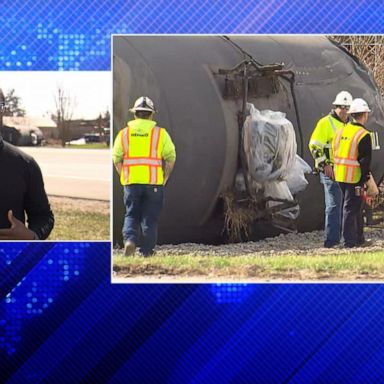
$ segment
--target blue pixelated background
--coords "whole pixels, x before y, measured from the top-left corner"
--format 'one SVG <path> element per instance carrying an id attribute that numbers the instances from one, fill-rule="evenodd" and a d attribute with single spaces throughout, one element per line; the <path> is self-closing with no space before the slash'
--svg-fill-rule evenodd
<path id="1" fill-rule="evenodd" d="M 0 382 L 19 383 L 99 382 L 126 383 L 384 383 L 384 328 L 382 322 L 384 311 L 384 287 L 380 284 L 304 284 L 110 285 L 110 242 L 47 243 L 0 243 Z M 1 1 L 0 16 L 0 70 L 110 70 L 110 38 L 113 33 L 383 33 L 384 2 L 380 1 L 341 2 L 337 1 L 190 1 L 39 1 Z"/>
<path id="2" fill-rule="evenodd" d="M 265 33 L 383 33 L 383 24 L 384 4 L 382 0 L 342 1 L 310 1 L 288 0 L 250 1 L 245 0 L 235 1 L 224 0 L 220 1 L 197 0 L 191 1 L 139 1 L 125 0 L 107 1 L 103 0 L 95 1 L 9 0 L 1 1 L 0 16 L 1 35 L 0 56 L 0 70 L 110 70 L 110 34 L 141 33 Z"/>

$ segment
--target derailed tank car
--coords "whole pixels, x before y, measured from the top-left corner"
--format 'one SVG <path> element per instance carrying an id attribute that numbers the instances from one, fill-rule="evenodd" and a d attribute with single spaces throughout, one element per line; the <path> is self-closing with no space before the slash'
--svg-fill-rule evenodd
<path id="1" fill-rule="evenodd" d="M 223 203 L 221 197 L 223 192 L 234 187 L 241 163 L 239 153 L 240 132 L 245 116 L 245 102 L 253 103 L 259 110 L 267 109 L 284 112 L 295 128 L 298 154 L 312 167 L 312 159 L 308 149 L 308 141 L 318 119 L 329 112 L 334 96 L 341 90 L 347 90 L 355 97 L 363 97 L 372 108 L 367 128 L 378 133 L 380 147 L 383 148 L 384 111 L 381 97 L 369 72 L 358 60 L 325 37 L 297 36 L 198 36 L 116 36 L 113 40 L 113 128 L 114 137 L 132 116 L 128 111 L 136 98 L 143 95 L 151 97 L 158 109 L 156 121 L 168 130 L 176 144 L 177 158 L 175 169 L 166 188 L 166 200 L 159 227 L 159 243 L 199 242 L 218 243 L 223 242 Z M 301 213 L 295 224 L 299 232 L 322 228 L 324 218 L 323 192 L 317 176 L 310 174 L 308 187 L 296 197 L 299 202 Z M 114 243 L 122 243 L 121 228 L 124 215 L 122 189 L 114 172 Z M 277 233 L 272 223 L 264 219 L 254 223 L 250 238 L 255 239 Z M 384 177 L 384 150 L 373 152 L 372 170 L 377 183 Z"/>

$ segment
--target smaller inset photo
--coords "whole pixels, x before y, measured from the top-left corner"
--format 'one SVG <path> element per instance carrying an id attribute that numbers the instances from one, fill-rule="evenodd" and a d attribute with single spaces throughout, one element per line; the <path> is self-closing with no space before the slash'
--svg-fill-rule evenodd
<path id="1" fill-rule="evenodd" d="M 121 35 L 113 37 L 113 105 L 112 160 L 114 168 L 113 183 L 113 228 L 112 283 L 173 283 L 303 281 L 335 281 L 380 280 L 384 278 L 383 245 L 384 204 L 381 193 L 384 174 L 384 124 L 383 83 L 384 38 L 380 36 L 212 36 L 154 36 Z"/>
<path id="2" fill-rule="evenodd" d="M 110 111 L 111 81 L 109 72 L 0 72 L 0 172 L 2 179 L 0 190 L 0 241 L 33 240 L 110 240 L 110 182 L 111 178 L 110 159 Z"/>

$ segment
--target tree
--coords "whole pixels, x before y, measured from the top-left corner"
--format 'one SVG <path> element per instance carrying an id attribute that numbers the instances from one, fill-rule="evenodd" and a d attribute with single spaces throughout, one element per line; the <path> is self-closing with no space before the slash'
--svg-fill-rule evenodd
<path id="1" fill-rule="evenodd" d="M 371 70 L 382 95 L 384 96 L 384 70 L 383 66 L 384 56 L 384 36 L 376 35 L 358 35 L 346 36 L 331 36 L 331 39 L 339 43 L 353 55 L 357 57 L 360 60 Z"/>
<path id="2" fill-rule="evenodd" d="M 108 109 L 107 109 L 103 117 L 104 120 L 107 127 L 111 126 L 110 125 L 110 113 Z"/>
<path id="3" fill-rule="evenodd" d="M 11 116 L 24 117 L 26 112 L 25 111 L 21 106 L 21 99 L 20 97 L 16 95 L 15 89 L 11 89 L 6 93 L 5 98 L 5 104 L 4 109 L 3 116 Z"/>
<path id="4" fill-rule="evenodd" d="M 59 132 L 59 137 L 61 141 L 62 146 L 64 147 L 69 137 L 69 125 L 73 115 L 76 102 L 74 98 L 70 95 L 69 91 L 65 90 L 62 85 L 58 85 L 56 93 L 54 97 L 56 107 L 57 119 L 57 125 Z"/>

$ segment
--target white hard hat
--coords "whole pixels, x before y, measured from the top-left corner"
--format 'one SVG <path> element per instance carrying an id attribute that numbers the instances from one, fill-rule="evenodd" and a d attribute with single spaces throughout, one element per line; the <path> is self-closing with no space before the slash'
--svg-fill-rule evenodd
<path id="1" fill-rule="evenodd" d="M 364 99 L 358 98 L 357 98 L 353 100 L 350 107 L 348 111 L 349 114 L 367 112 L 371 112 L 371 111 L 367 103 Z"/>
<path id="2" fill-rule="evenodd" d="M 144 96 L 140 97 L 135 101 L 133 108 L 129 109 L 130 112 L 134 113 L 137 111 L 145 111 L 156 112 L 153 101 L 148 97 Z"/>
<path id="3" fill-rule="evenodd" d="M 335 99 L 332 104 L 336 106 L 347 106 L 349 107 L 351 105 L 353 97 L 352 96 L 349 92 L 345 91 L 342 91 L 337 94 Z"/>

